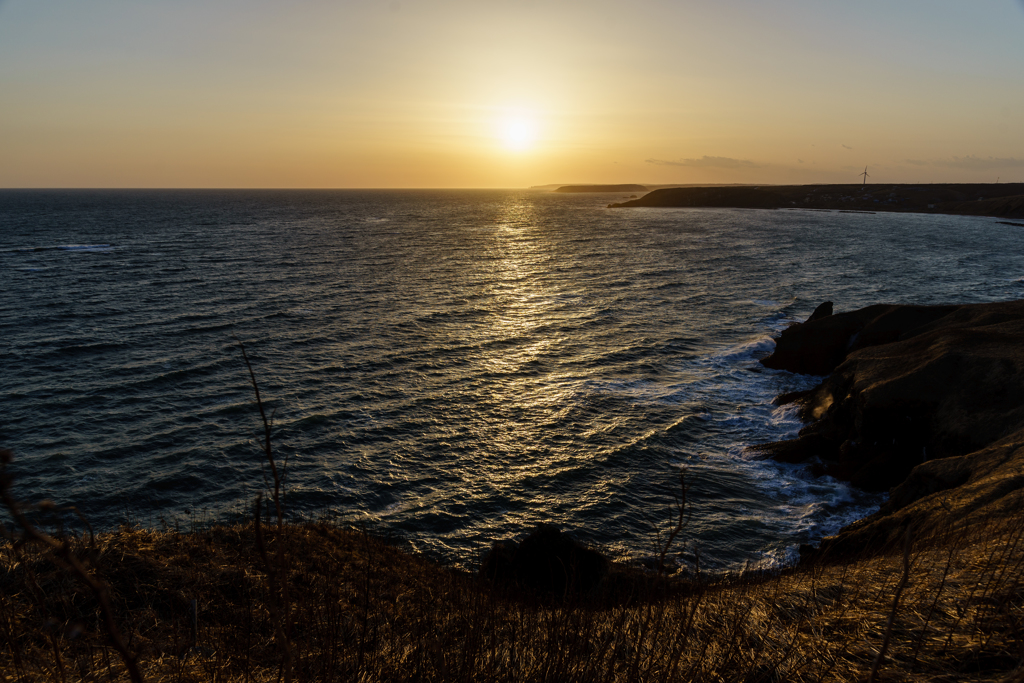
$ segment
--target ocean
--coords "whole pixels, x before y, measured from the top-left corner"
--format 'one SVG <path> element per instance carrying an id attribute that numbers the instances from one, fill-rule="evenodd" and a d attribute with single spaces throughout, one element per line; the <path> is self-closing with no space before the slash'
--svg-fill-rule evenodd
<path id="1" fill-rule="evenodd" d="M 771 405 L 779 393 L 812 387 L 819 379 L 764 369 L 757 361 L 772 351 L 771 337 L 830 299 L 839 312 L 875 303 L 957 303 L 1018 299 L 1024 292 L 1024 229 L 987 218 L 905 214 L 711 209 L 606 209 L 620 195 L 498 191 L 80 191 L 0 190 L 0 353 L 0 447 L 13 449 L 16 496 L 76 506 L 99 530 L 127 522 L 170 527 L 247 518 L 267 479 L 258 442 L 262 430 L 238 342 L 244 342 L 274 424 L 274 451 L 286 469 L 286 506 L 292 519 L 321 518 L 370 529 L 454 565 L 473 569 L 492 541 L 520 535 L 538 522 L 554 523 L 622 560 L 656 557 L 684 476 L 690 517 L 669 559 L 716 570 L 778 566 L 795 558 L 795 550 L 874 510 L 882 500 L 798 467 L 750 457 L 748 445 L 790 437 L 800 428 L 792 410 Z"/>

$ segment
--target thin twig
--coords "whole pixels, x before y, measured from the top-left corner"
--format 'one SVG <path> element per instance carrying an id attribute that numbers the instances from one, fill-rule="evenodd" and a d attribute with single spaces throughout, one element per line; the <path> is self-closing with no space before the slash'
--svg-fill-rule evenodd
<path id="1" fill-rule="evenodd" d="M 875 659 L 869 679 L 869 683 L 874 683 L 877 679 L 878 671 L 887 651 L 889 645 L 901 595 L 909 579 L 911 566 L 910 555 L 912 541 L 911 530 L 909 526 L 905 535 L 903 553 L 903 570 L 901 578 L 896 588 L 890 612 L 882 645 Z"/>
<path id="2" fill-rule="evenodd" d="M 663 576 L 666 556 L 675 540 L 689 522 L 692 512 L 687 503 L 688 486 L 685 479 L 686 471 L 682 469 L 679 475 L 679 489 L 674 495 L 674 506 L 673 513 L 674 525 L 665 542 L 660 549 L 658 569 L 658 574 Z"/>
<path id="3" fill-rule="evenodd" d="M 268 556 L 260 522 L 262 495 L 258 495 L 255 503 L 254 528 L 261 558 L 264 563 L 271 586 L 271 615 L 274 622 L 275 636 L 283 656 L 283 678 L 286 683 L 291 682 L 294 659 L 289 635 L 290 613 L 290 604 L 286 563 L 287 555 L 283 522 L 284 512 L 281 497 L 282 477 L 278 470 L 271 444 L 271 423 L 266 414 L 255 374 L 243 343 L 236 338 L 249 373 L 263 427 L 264 441 L 262 448 L 271 471 L 274 486 L 273 497 L 277 521 L 277 551 L 273 563 Z"/>

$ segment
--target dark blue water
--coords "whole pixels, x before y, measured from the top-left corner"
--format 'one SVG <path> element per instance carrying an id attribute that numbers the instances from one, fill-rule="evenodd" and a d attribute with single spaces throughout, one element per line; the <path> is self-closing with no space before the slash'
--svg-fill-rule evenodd
<path id="1" fill-rule="evenodd" d="M 245 513 L 264 484 L 256 409 L 235 336 L 245 342 L 274 418 L 276 453 L 288 460 L 287 505 L 294 513 L 330 515 L 402 536 L 424 550 L 469 566 L 489 543 L 539 521 L 555 521 L 624 558 L 653 555 L 656 529 L 665 529 L 680 467 L 686 467 L 693 517 L 678 550 L 698 549 L 706 566 L 781 561 L 797 545 L 832 531 L 878 502 L 831 480 L 814 478 L 798 468 L 750 459 L 743 446 L 784 437 L 800 425 L 769 402 L 776 394 L 814 384 L 812 379 L 761 369 L 756 360 L 771 350 L 770 336 L 830 298 L 840 311 L 878 302 L 938 303 L 1007 300 L 1022 294 L 1024 230 L 985 218 L 816 212 L 603 208 L 618 196 L 502 191 L 2 191 L 0 195 L 0 351 L 0 444 L 15 450 L 18 494 L 78 505 L 98 526 L 114 526 L 127 515 L 152 524 L 198 514 L 217 520 Z"/>

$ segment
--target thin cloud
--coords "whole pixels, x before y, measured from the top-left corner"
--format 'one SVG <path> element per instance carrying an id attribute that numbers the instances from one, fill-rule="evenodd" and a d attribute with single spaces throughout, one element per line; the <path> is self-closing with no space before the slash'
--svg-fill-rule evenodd
<path id="1" fill-rule="evenodd" d="M 978 157 L 969 155 L 965 157 L 955 157 L 948 159 L 925 161 L 927 160 L 906 160 L 907 164 L 918 166 L 932 166 L 972 170 L 986 170 L 1020 168 L 1024 168 L 1024 159 L 988 157 Z"/>
<path id="2" fill-rule="evenodd" d="M 655 165 L 676 166 L 694 168 L 746 169 L 755 168 L 760 168 L 760 165 L 748 160 L 737 159 L 722 157 L 702 156 L 704 157 L 693 159 L 683 159 L 675 161 L 652 159 L 647 159 L 646 163 Z"/>

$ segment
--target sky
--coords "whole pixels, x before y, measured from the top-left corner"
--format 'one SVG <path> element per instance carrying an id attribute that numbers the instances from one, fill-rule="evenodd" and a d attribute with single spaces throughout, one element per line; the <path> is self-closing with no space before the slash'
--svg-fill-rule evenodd
<path id="1" fill-rule="evenodd" d="M 872 182 L 1024 182 L 1024 0 L 1008 0 L 483 0 L 0 0 L 0 187 L 500 188 L 562 183 L 856 183 L 866 166 Z"/>

